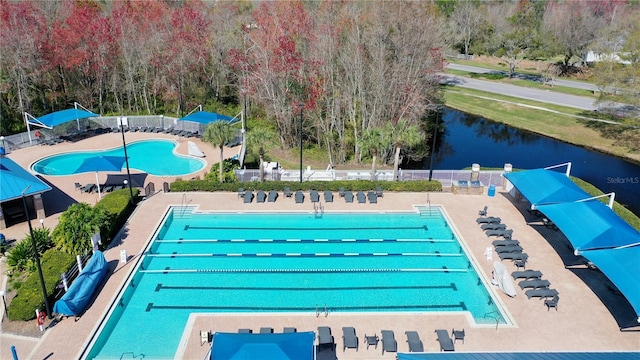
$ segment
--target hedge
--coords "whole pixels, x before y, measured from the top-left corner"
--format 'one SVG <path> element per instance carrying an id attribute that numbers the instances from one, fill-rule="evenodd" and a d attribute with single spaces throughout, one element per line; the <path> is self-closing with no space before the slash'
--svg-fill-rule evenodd
<path id="1" fill-rule="evenodd" d="M 129 189 L 122 189 L 111 192 L 104 196 L 96 206 L 96 208 L 100 208 L 104 210 L 112 216 L 111 225 L 106 234 L 103 234 L 103 248 L 105 248 L 117 234 L 124 224 L 133 210 L 133 206 L 131 203 Z M 139 189 L 133 187 L 134 202 L 138 200 Z"/>
<path id="2" fill-rule="evenodd" d="M 423 180 L 395 182 L 391 181 L 383 181 L 377 182 L 366 180 L 307 181 L 303 182 L 278 181 L 221 183 L 216 181 L 206 180 L 179 180 L 172 183 L 170 188 L 172 192 L 195 191 L 225 191 L 236 192 L 239 188 L 255 191 L 260 190 L 267 191 L 271 190 L 282 191 L 286 186 L 292 191 L 303 190 L 301 191 L 315 190 L 322 191 L 326 190 L 337 191 L 341 188 L 354 191 L 361 190 L 365 191 L 370 190 L 374 190 L 379 187 L 386 191 L 401 192 L 411 192 L 442 191 L 442 184 L 437 181 L 431 181 Z"/>
<path id="3" fill-rule="evenodd" d="M 36 271 L 29 275 L 25 282 L 19 288 L 16 295 L 11 301 L 7 308 L 8 318 L 11 320 L 22 320 L 27 321 L 35 318 L 35 309 L 44 309 L 44 303 L 39 273 Z M 49 302 L 51 309 L 53 308 L 53 295 L 55 292 L 55 286 L 59 281 L 62 273 L 71 267 L 75 262 L 75 256 L 55 249 L 50 249 L 43 254 L 40 260 Z"/>

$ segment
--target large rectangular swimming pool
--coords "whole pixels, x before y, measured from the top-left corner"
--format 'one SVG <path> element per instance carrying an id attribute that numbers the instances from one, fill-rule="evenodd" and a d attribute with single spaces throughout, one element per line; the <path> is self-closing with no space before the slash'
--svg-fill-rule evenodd
<path id="1" fill-rule="evenodd" d="M 336 312 L 469 312 L 477 323 L 505 322 L 493 299 L 440 210 L 397 213 L 196 213 L 193 209 L 173 208 L 167 214 L 122 296 L 117 301 L 89 354 L 90 359 L 120 358 L 124 352 L 147 358 L 173 358 L 186 322 L 191 313 L 240 312 L 280 312 L 315 313 L 318 309 Z"/>

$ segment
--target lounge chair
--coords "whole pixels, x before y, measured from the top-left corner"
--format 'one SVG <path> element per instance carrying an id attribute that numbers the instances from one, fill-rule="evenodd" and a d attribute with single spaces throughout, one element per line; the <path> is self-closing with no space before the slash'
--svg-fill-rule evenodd
<path id="1" fill-rule="evenodd" d="M 252 333 L 252 329 L 242 328 L 238 330 L 238 333 L 250 334 Z"/>
<path id="2" fill-rule="evenodd" d="M 335 344 L 334 343 L 334 337 L 332 336 L 330 327 L 323 326 L 319 326 L 318 329 L 318 347 L 326 346 L 328 345 L 333 349 Z"/>
<path id="3" fill-rule="evenodd" d="M 487 216 L 487 214 L 488 206 L 485 205 L 483 209 L 478 211 L 478 215 L 481 216 Z"/>
<path id="4" fill-rule="evenodd" d="M 369 201 L 369 203 L 374 204 L 378 203 L 377 202 L 377 197 L 378 197 L 375 192 L 371 191 L 370 190 L 367 194 L 367 197 Z"/>
<path id="5" fill-rule="evenodd" d="M 470 181 L 470 187 L 473 188 L 480 188 L 481 186 L 481 182 L 476 180 L 472 181 Z"/>
<path id="6" fill-rule="evenodd" d="M 262 334 L 269 334 L 273 333 L 273 328 L 269 327 L 261 327 L 259 333 Z"/>
<path id="7" fill-rule="evenodd" d="M 320 197 L 318 191 L 316 190 L 311 190 L 310 193 L 310 199 L 312 203 L 316 203 L 320 201 Z"/>
<path id="8" fill-rule="evenodd" d="M 526 265 L 527 259 L 520 259 L 518 260 L 513 260 L 513 262 L 517 269 L 524 268 L 522 269 L 526 269 Z"/>
<path id="9" fill-rule="evenodd" d="M 409 346 L 409 352 L 424 352 L 424 349 L 423 344 L 419 337 L 419 334 L 415 331 L 406 331 L 405 333 L 407 337 L 407 341 Z"/>
<path id="10" fill-rule="evenodd" d="M 367 348 L 368 350 L 369 346 L 375 346 L 376 350 L 377 349 L 377 345 L 379 341 L 379 337 L 376 334 L 369 336 L 365 334 L 365 341 L 367 344 Z"/>
<path id="11" fill-rule="evenodd" d="M 383 189 L 379 186 L 377 187 L 376 188 L 375 193 L 377 197 L 383 197 Z"/>
<path id="12" fill-rule="evenodd" d="M 382 353 L 383 355 L 385 351 L 390 352 L 397 352 L 397 342 L 395 339 L 394 332 L 390 330 L 383 330 L 381 331 L 382 341 Z"/>
<path id="13" fill-rule="evenodd" d="M 508 253 L 500 253 L 498 254 L 501 260 L 506 260 L 504 259 L 513 260 L 527 260 L 528 258 L 528 254 L 520 252 L 510 252 Z"/>
<path id="14" fill-rule="evenodd" d="M 530 299 L 534 297 L 543 298 L 551 298 L 558 295 L 558 294 L 557 290 L 553 289 L 544 288 L 540 289 L 530 289 L 525 291 L 525 295 L 526 295 L 528 299 Z"/>
<path id="15" fill-rule="evenodd" d="M 343 334 L 343 350 L 344 352 L 346 348 L 354 348 L 358 351 L 358 338 L 357 338 L 355 329 L 352 327 L 344 327 L 342 328 Z"/>
<path id="16" fill-rule="evenodd" d="M 201 346 L 206 343 L 210 343 L 212 339 L 212 335 L 210 331 L 200 331 L 200 336 Z"/>
<path id="17" fill-rule="evenodd" d="M 505 246 L 514 245 L 518 245 L 521 243 L 517 240 L 513 240 L 509 239 L 507 240 L 496 240 L 492 242 L 492 245 L 495 247 Z"/>
<path id="18" fill-rule="evenodd" d="M 499 223 L 501 222 L 501 218 L 497 217 L 480 217 L 476 219 L 476 221 L 478 224 L 495 223 Z"/>
<path id="19" fill-rule="evenodd" d="M 275 202 L 278 196 L 278 192 L 274 190 L 270 190 L 268 194 L 268 202 Z"/>
<path id="20" fill-rule="evenodd" d="M 362 203 L 360 204 L 366 203 L 366 197 L 363 191 L 358 191 L 356 194 L 357 199 L 358 203 Z"/>
<path id="21" fill-rule="evenodd" d="M 298 330 L 294 327 L 284 327 L 283 329 L 283 333 L 296 333 L 297 331 Z"/>
<path id="22" fill-rule="evenodd" d="M 353 203 L 354 197 L 353 193 L 350 191 L 345 191 L 344 196 L 346 204 L 347 203 Z"/>
<path id="23" fill-rule="evenodd" d="M 464 344 L 465 331 L 464 329 L 460 330 L 458 330 L 452 329 L 452 335 L 454 343 L 458 340 L 462 340 L 463 344 Z"/>
<path id="24" fill-rule="evenodd" d="M 461 180 L 457 181 L 459 187 L 462 188 L 468 188 L 469 186 L 469 182 L 465 180 Z"/>
<path id="25" fill-rule="evenodd" d="M 541 278 L 543 274 L 539 271 L 535 270 L 526 270 L 522 271 L 514 271 L 512 274 L 513 279 L 518 279 L 522 278 L 527 279 L 537 279 Z"/>
<path id="26" fill-rule="evenodd" d="M 339 192 L 338 190 L 339 196 L 340 197 L 345 197 L 345 191 L 344 187 L 339 187 Z"/>
<path id="27" fill-rule="evenodd" d="M 246 193 L 244 188 L 239 188 L 238 191 L 238 197 L 240 198 L 244 197 L 245 193 Z"/>
<path id="28" fill-rule="evenodd" d="M 560 296 L 556 295 L 551 299 L 545 299 L 544 303 L 548 310 L 549 311 L 551 307 L 555 308 L 556 312 L 558 308 L 559 297 Z"/>
<path id="29" fill-rule="evenodd" d="M 81 183 L 77 182 L 75 182 L 75 190 L 81 190 L 83 186 L 82 187 Z"/>
<path id="30" fill-rule="evenodd" d="M 333 202 L 333 193 L 331 191 L 327 190 L 325 191 L 324 192 L 324 199 L 326 203 Z"/>
<path id="31" fill-rule="evenodd" d="M 103 185 L 102 192 L 112 192 L 114 189 L 114 185 L 105 185 L 107 184 Z"/>
<path id="32" fill-rule="evenodd" d="M 539 288 L 547 288 L 550 286 L 550 282 L 548 280 L 536 279 L 532 279 L 530 280 L 524 280 L 519 282 L 518 284 L 523 291 L 526 288 L 538 289 Z"/>
<path id="33" fill-rule="evenodd" d="M 94 192 L 94 189 L 97 189 L 95 184 L 88 184 L 81 188 L 81 191 L 86 193 L 90 193 Z"/>
<path id="34" fill-rule="evenodd" d="M 264 203 L 266 199 L 267 195 L 266 194 L 263 190 L 259 190 L 257 193 L 256 198 L 257 203 Z"/>
<path id="35" fill-rule="evenodd" d="M 292 193 L 289 187 L 285 187 L 283 192 L 285 197 L 292 197 Z"/>
<path id="36" fill-rule="evenodd" d="M 435 330 L 435 331 L 437 335 L 437 341 L 439 342 L 440 346 L 440 351 L 455 351 L 454 344 L 447 330 L 437 329 L 439 330 Z"/>
<path id="37" fill-rule="evenodd" d="M 496 223 L 487 223 L 481 225 L 481 229 L 484 231 L 491 230 L 506 230 L 506 224 Z"/>
<path id="38" fill-rule="evenodd" d="M 498 237 L 502 237 L 506 239 L 510 239 L 513 233 L 513 230 L 509 229 L 510 230 L 499 229 L 497 230 L 489 230 L 485 231 L 487 237 L 495 236 Z"/>
<path id="39" fill-rule="evenodd" d="M 253 199 L 254 195 L 252 191 L 248 191 L 244 194 L 243 199 L 244 203 L 251 203 Z"/>
<path id="40" fill-rule="evenodd" d="M 509 245 L 505 246 L 501 246 L 495 247 L 495 251 L 499 254 L 501 253 L 505 253 L 522 252 L 523 250 L 523 248 L 521 246 L 517 245 Z"/>
<path id="41" fill-rule="evenodd" d="M 298 203 L 303 203 L 304 201 L 304 195 L 301 191 L 297 190 L 295 194 L 295 202 Z"/>

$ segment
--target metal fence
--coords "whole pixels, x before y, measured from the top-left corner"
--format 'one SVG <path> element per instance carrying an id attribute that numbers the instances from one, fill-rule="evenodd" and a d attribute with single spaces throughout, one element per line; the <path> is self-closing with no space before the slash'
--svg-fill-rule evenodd
<path id="1" fill-rule="evenodd" d="M 303 181 L 322 181 L 345 180 L 371 180 L 371 170 L 336 170 L 332 169 L 324 170 L 315 170 L 308 168 L 303 171 L 302 177 Z M 431 177 L 434 180 L 440 181 L 445 188 L 450 187 L 460 181 L 467 181 L 471 180 L 472 170 L 434 170 Z M 300 181 L 300 170 L 285 170 L 281 168 L 266 168 L 264 175 L 265 180 L 294 181 Z M 480 170 L 478 178 L 482 186 L 502 186 L 503 182 L 503 171 L 490 170 L 484 171 Z M 429 180 L 429 170 L 411 170 L 399 169 L 397 176 L 397 181 Z M 259 181 L 261 172 L 257 169 L 243 169 L 235 171 L 236 178 L 242 182 Z M 377 171 L 374 178 L 375 181 L 394 181 L 393 170 L 386 170 L 384 171 Z"/>

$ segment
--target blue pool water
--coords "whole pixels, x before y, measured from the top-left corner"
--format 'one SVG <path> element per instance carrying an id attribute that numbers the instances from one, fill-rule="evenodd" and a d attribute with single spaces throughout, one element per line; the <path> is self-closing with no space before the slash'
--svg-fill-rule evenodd
<path id="1" fill-rule="evenodd" d="M 155 139 L 138 141 L 127 144 L 127 154 L 129 158 L 129 167 L 156 176 L 181 176 L 202 170 L 206 164 L 203 160 L 180 155 L 174 152 L 178 144 L 170 140 Z M 124 150 L 121 146 L 113 149 L 98 151 L 69 152 L 46 157 L 35 162 L 31 167 L 34 172 L 44 175 L 70 175 L 75 174 L 85 158 L 96 156 L 124 156 Z"/>
<path id="2" fill-rule="evenodd" d="M 126 351 L 149 358 L 173 358 L 189 315 L 196 312 L 291 312 L 315 314 L 317 307 L 333 312 L 390 312 L 469 311 L 477 323 L 505 322 L 486 288 L 441 213 L 424 216 L 419 213 L 326 213 L 321 216 L 313 214 L 240 214 L 226 213 L 204 214 L 175 209 L 170 210 L 146 251 L 135 274 L 120 298 L 90 352 L 89 359 L 119 358 Z"/>

